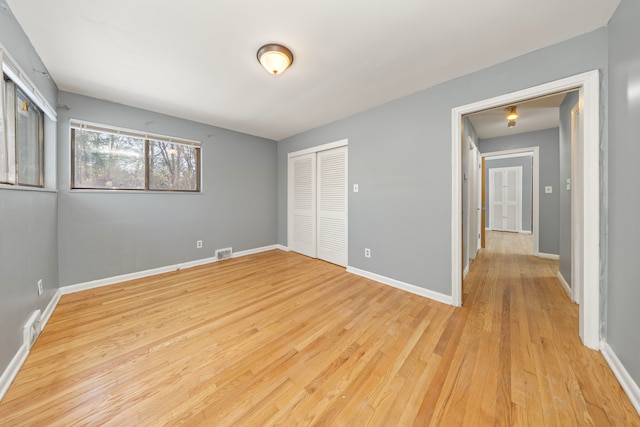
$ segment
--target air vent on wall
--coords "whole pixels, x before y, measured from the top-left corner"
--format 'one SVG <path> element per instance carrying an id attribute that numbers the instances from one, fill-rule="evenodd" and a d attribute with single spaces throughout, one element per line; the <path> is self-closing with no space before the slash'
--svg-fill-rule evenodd
<path id="1" fill-rule="evenodd" d="M 224 260 L 226 259 L 230 259 L 232 256 L 232 248 L 226 248 L 222 249 L 219 249 L 215 251 L 215 257 L 216 261 Z"/>
<path id="2" fill-rule="evenodd" d="M 36 310 L 30 317 L 27 321 L 24 327 L 24 333 L 23 339 L 26 344 L 28 349 L 31 349 L 41 331 L 41 310 Z"/>

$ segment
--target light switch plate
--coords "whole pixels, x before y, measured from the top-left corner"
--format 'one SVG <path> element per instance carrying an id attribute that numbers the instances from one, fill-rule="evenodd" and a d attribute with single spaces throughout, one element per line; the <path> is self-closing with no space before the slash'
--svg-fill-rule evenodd
<path id="1" fill-rule="evenodd" d="M 549 194 L 553 192 L 552 190 L 552 186 L 545 186 L 545 193 Z"/>
<path id="2" fill-rule="evenodd" d="M 359 187 L 358 184 L 354 184 L 353 187 L 353 192 L 356 193 L 359 191 Z"/>

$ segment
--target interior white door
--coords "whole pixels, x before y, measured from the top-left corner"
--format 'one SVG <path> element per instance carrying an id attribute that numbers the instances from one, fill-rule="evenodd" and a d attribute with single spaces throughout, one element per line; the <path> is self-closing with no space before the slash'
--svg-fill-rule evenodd
<path id="1" fill-rule="evenodd" d="M 346 146 L 318 152 L 317 157 L 318 178 L 317 227 L 317 257 L 326 261 L 346 267 L 347 263 L 347 164 L 348 151 Z"/>
<path id="2" fill-rule="evenodd" d="M 317 253 L 316 230 L 316 152 L 289 158 L 289 217 L 288 224 L 289 248 L 294 251 L 315 258 Z"/>
<path id="3" fill-rule="evenodd" d="M 517 232 L 521 232 L 522 212 L 522 166 L 516 167 L 492 168 L 489 173 L 490 189 L 490 226 L 492 230 Z"/>

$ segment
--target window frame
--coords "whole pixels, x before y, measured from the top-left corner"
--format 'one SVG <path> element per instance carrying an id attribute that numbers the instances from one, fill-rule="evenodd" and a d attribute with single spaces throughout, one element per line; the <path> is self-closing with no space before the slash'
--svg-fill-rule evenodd
<path id="1" fill-rule="evenodd" d="M 4 177 L 0 177 L 0 184 L 20 187 L 41 188 L 45 188 L 44 129 L 44 120 L 45 112 L 31 96 L 23 88 L 20 82 L 14 80 L 10 74 L 2 72 L 2 86 L 0 98 L 2 113 L 2 128 L 3 148 L 5 151 L 6 172 L 8 177 L 12 170 L 13 180 L 5 180 Z M 35 108 L 38 114 L 38 130 L 37 134 L 38 156 L 37 166 L 38 170 L 38 174 L 37 183 L 28 183 L 21 181 L 20 170 L 20 150 L 18 134 L 18 101 L 19 95 L 26 99 L 30 108 Z M 6 85 L 10 83 L 13 87 L 12 92 L 12 109 L 7 108 L 7 94 Z M 8 131 L 9 127 L 13 129 L 12 136 L 14 138 L 9 138 L 10 133 Z M 8 156 L 10 151 L 13 151 L 12 156 Z M 12 113 L 10 118 L 8 113 Z M 13 165 L 10 164 L 13 159 Z"/>
<path id="2" fill-rule="evenodd" d="M 200 141 L 155 134 L 119 127 L 75 119 L 70 119 L 69 123 L 70 139 L 70 191 L 126 192 L 147 193 L 167 193 L 202 194 L 202 146 Z M 110 188 L 91 186 L 77 186 L 75 180 L 76 161 L 75 138 L 76 130 L 82 130 L 94 132 L 128 136 L 134 138 L 138 138 L 143 140 L 144 148 L 143 164 L 144 168 L 144 188 Z M 183 145 L 195 149 L 196 165 L 196 188 L 192 190 L 174 189 L 150 188 L 150 182 L 151 172 L 149 152 L 151 143 L 155 141 Z"/>

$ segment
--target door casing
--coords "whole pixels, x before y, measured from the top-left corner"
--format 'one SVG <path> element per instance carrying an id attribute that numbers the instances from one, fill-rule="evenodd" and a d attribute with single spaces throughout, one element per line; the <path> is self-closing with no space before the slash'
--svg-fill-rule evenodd
<path id="1" fill-rule="evenodd" d="M 581 303 L 579 308 L 580 336 L 585 346 L 599 350 L 601 339 L 600 264 L 601 257 L 600 238 L 600 155 L 599 151 L 600 135 L 600 74 L 598 70 L 593 70 L 584 73 L 529 88 L 461 106 L 452 109 L 452 174 L 451 257 L 452 297 L 453 305 L 462 306 L 461 245 L 461 195 L 462 191 L 461 182 L 462 155 L 460 142 L 462 137 L 462 117 L 467 114 L 511 104 L 538 97 L 565 91 L 578 89 L 582 116 L 582 150 L 576 151 L 576 161 L 580 166 L 579 176 L 575 177 L 582 183 L 580 194 L 574 194 L 582 204 L 579 232 L 582 238 L 579 244 L 572 240 L 572 251 L 581 256 L 583 260 L 581 268 L 582 288 Z"/>

